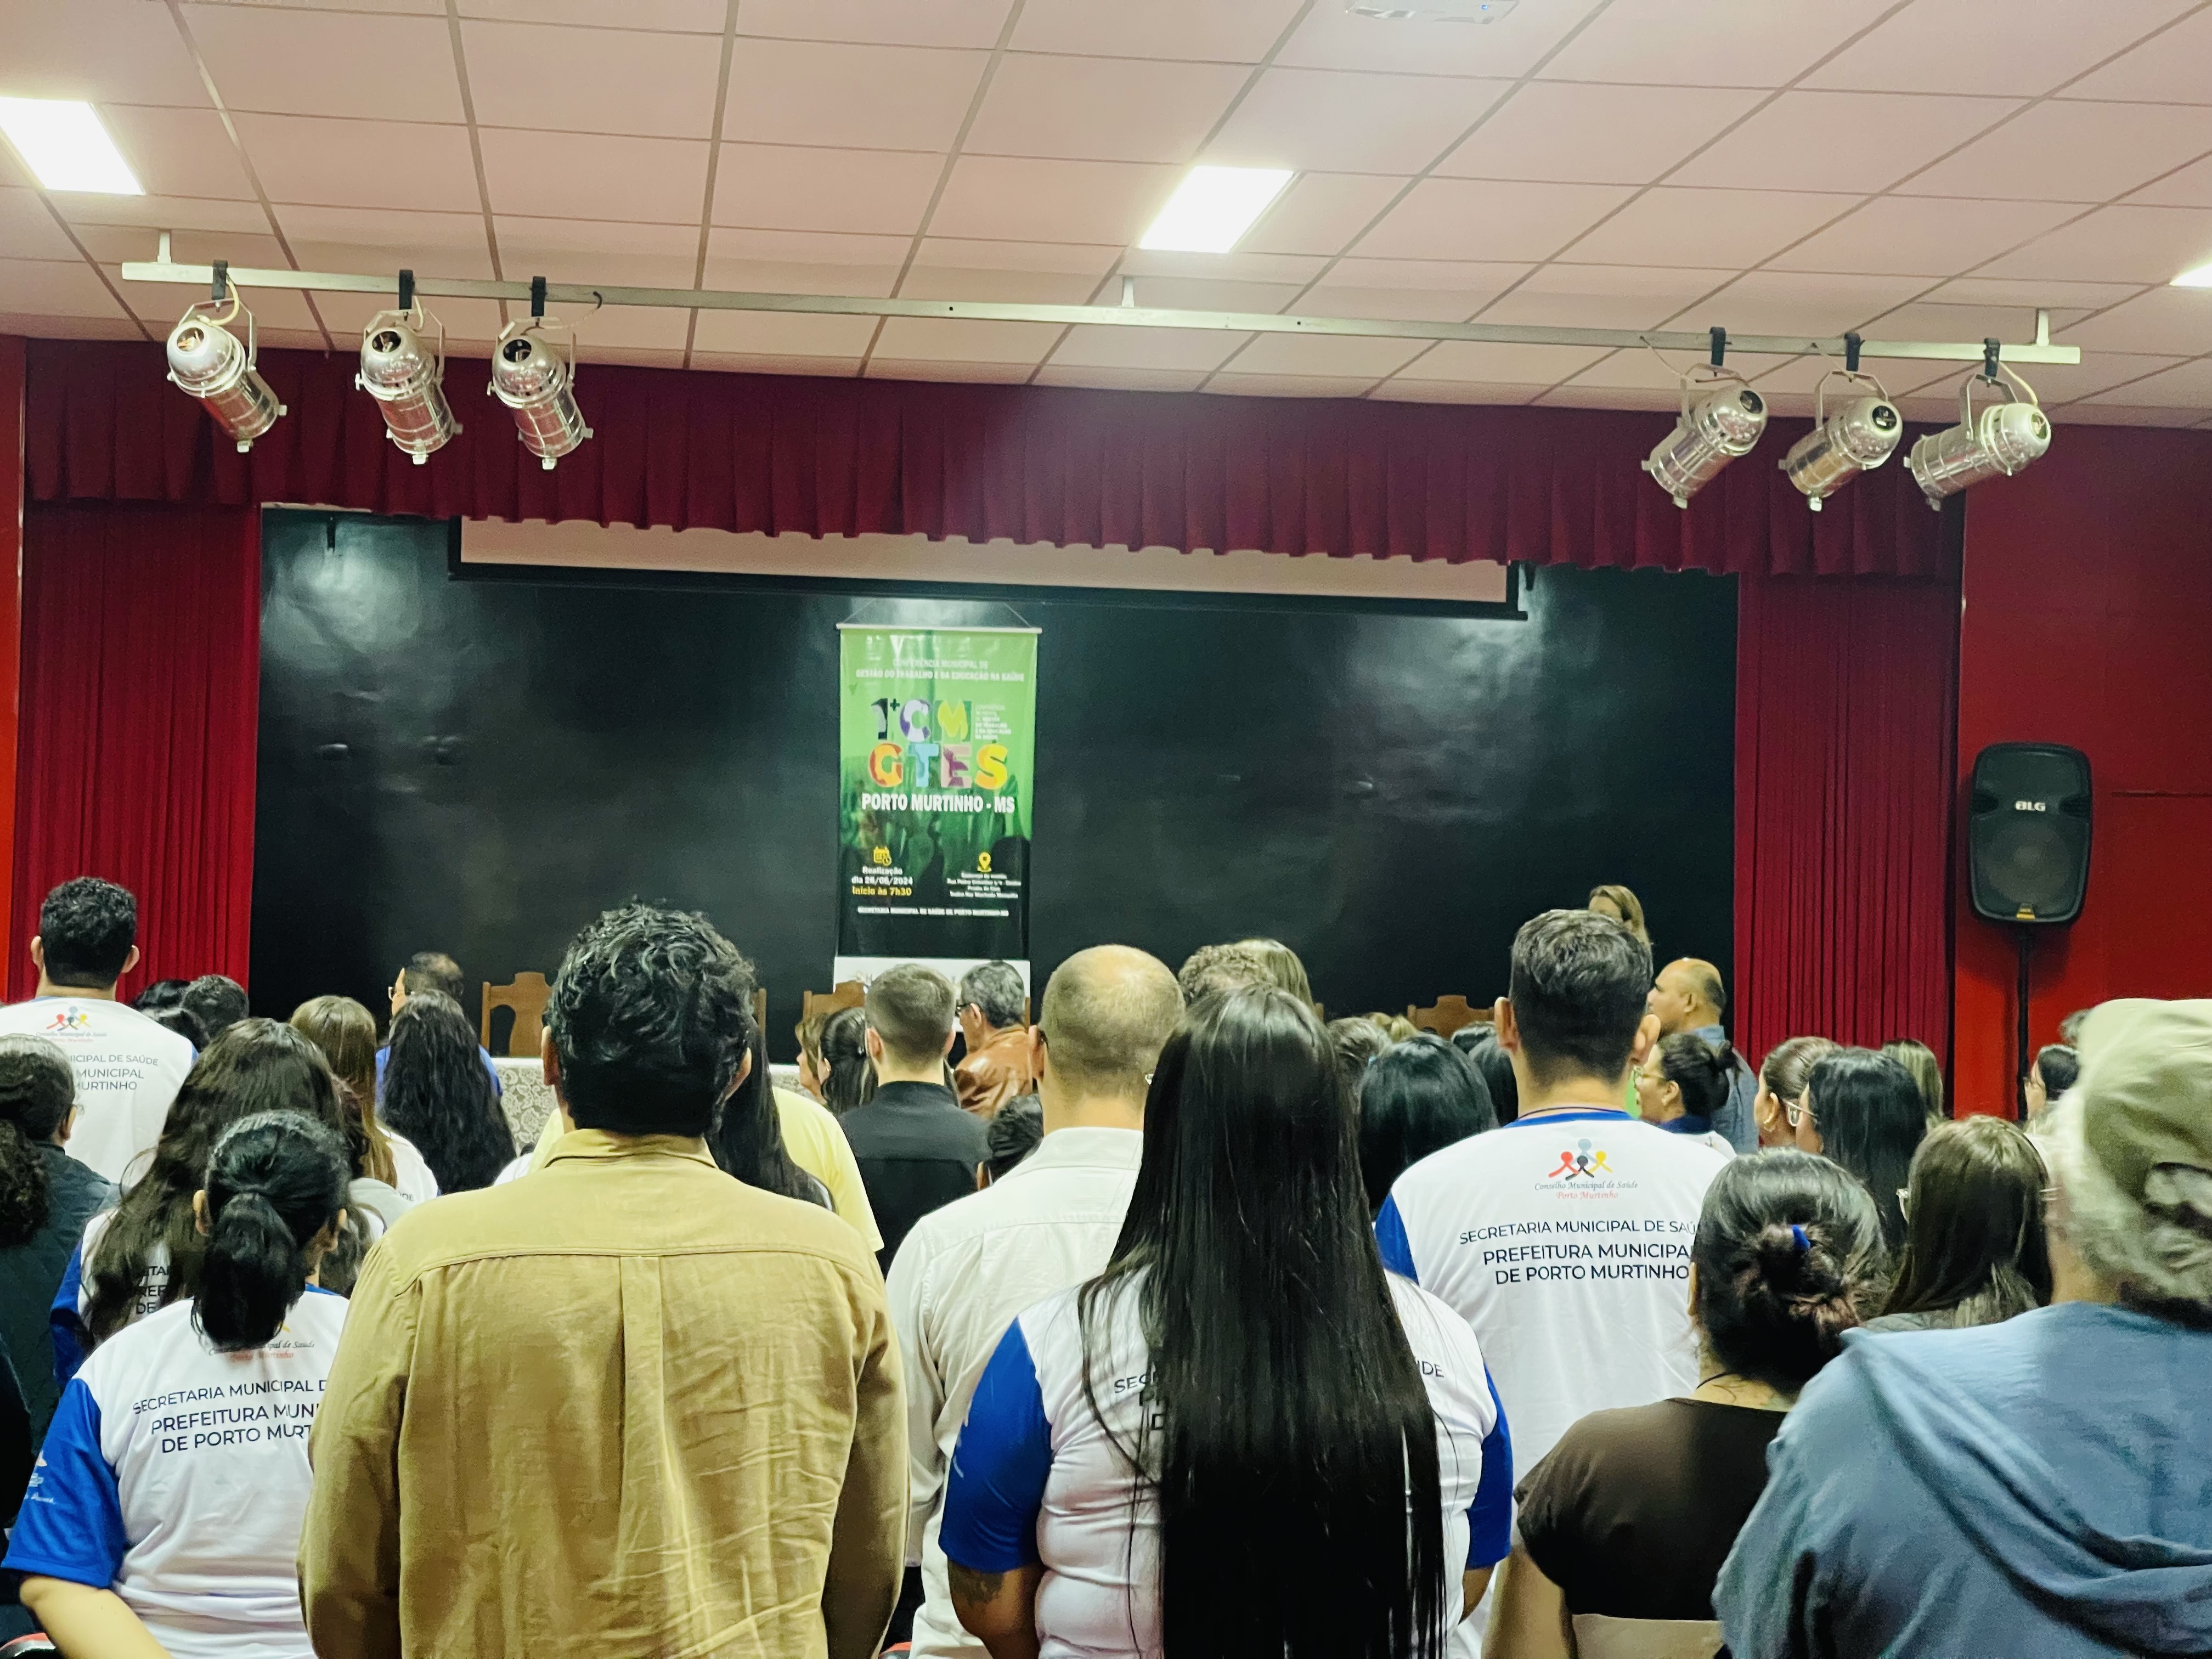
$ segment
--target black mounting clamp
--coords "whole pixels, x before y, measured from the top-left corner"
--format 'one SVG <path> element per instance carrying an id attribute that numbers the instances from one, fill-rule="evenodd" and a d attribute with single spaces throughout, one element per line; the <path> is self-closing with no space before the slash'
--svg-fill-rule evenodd
<path id="1" fill-rule="evenodd" d="M 1863 346 L 1863 337 L 1856 332 L 1848 332 L 1844 336 L 1846 372 L 1855 374 L 1859 373 Z"/>
<path id="2" fill-rule="evenodd" d="M 531 313 L 533 319 L 543 319 L 545 313 L 547 300 L 547 279 L 541 276 L 535 276 L 531 280 Z"/>
<path id="3" fill-rule="evenodd" d="M 403 269 L 398 271 L 398 308 L 403 312 L 411 311 L 415 303 L 415 276 L 411 269 Z"/>
<path id="4" fill-rule="evenodd" d="M 227 260 L 218 259 L 212 262 L 211 299 L 219 303 L 228 297 L 229 285 Z"/>
<path id="5" fill-rule="evenodd" d="M 1993 383 L 1999 379 L 2001 341 L 1994 337 L 1986 337 L 1984 342 L 1984 352 L 1982 378 Z"/>
<path id="6" fill-rule="evenodd" d="M 1709 329 L 1710 353 L 1710 364 L 1713 368 L 1723 368 L 1728 340 L 1727 330 L 1723 327 L 1715 326 Z"/>

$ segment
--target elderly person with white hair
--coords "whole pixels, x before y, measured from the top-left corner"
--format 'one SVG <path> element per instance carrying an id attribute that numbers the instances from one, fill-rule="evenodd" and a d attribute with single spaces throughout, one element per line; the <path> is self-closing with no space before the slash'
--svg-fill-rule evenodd
<path id="1" fill-rule="evenodd" d="M 2004 1652 L 2052 1659 L 2212 1653 L 2212 1000 L 2103 1004 L 2087 1022 L 2079 1080 L 2051 1112 L 2038 1141 L 2052 1176 L 2053 1304 L 1983 1328 L 1849 1337 L 1846 1352 L 1809 1385 L 1771 1446 L 1769 1481 L 1723 1570 L 1715 1600 L 1734 1659 Z"/>

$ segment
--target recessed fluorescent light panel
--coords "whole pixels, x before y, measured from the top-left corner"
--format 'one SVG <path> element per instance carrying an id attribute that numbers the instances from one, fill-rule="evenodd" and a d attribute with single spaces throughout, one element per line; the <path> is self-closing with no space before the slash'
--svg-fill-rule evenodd
<path id="1" fill-rule="evenodd" d="M 0 97 L 0 128 L 42 186 L 49 191 L 125 195 L 143 195 L 141 185 L 89 104 L 82 101 Z"/>
<path id="2" fill-rule="evenodd" d="M 1291 170 L 1201 166 L 1192 168 L 1138 245 L 1144 250 L 1219 253 L 1231 250 L 1293 177 Z"/>
<path id="3" fill-rule="evenodd" d="M 2212 288 L 2212 264 L 2205 264 L 2184 272 L 2172 279 L 2170 285 L 2188 288 Z"/>
<path id="4" fill-rule="evenodd" d="M 1520 0 L 1348 0 L 1345 9 L 1352 15 L 1395 21 L 1437 21 L 1485 24 L 1498 21 L 1514 11 Z"/>

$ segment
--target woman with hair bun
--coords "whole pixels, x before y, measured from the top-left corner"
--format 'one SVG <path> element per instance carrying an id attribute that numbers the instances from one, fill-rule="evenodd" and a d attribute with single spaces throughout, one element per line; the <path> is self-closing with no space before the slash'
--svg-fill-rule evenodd
<path id="1" fill-rule="evenodd" d="M 313 1659 L 299 1601 L 296 1561 L 310 1487 L 307 1437 L 343 1328 L 347 1303 L 316 1287 L 316 1268 L 343 1226 L 351 1161 L 337 1133 L 301 1113 L 273 1110 L 243 1117 L 220 1133 L 191 1206 L 204 1243 L 193 1294 L 126 1327 L 92 1354 L 63 1395 L 3 1565 L 25 1577 L 21 1598 L 65 1655 L 125 1659 Z"/>
<path id="2" fill-rule="evenodd" d="M 1721 1568 L 1765 1486 L 1766 1449 L 1805 1383 L 1840 1352 L 1843 1333 L 1859 1325 L 1885 1256 L 1879 1215 L 1865 1188 L 1826 1158 L 1779 1150 L 1729 1163 L 1709 1187 L 1689 1253 L 1688 1285 L 1704 1379 L 1689 1396 L 1583 1418 L 1520 1485 L 1517 1537 L 1484 1648 L 1490 1659 L 1707 1659 L 1723 1642 L 1711 1598 Z"/>

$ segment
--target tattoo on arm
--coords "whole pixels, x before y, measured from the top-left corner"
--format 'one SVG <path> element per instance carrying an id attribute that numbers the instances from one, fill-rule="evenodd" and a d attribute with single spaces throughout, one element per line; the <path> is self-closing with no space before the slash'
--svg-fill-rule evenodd
<path id="1" fill-rule="evenodd" d="M 949 1587 L 955 1603 L 987 1604 L 997 1599 L 1007 1577 L 1004 1572 L 979 1571 L 948 1560 Z"/>

